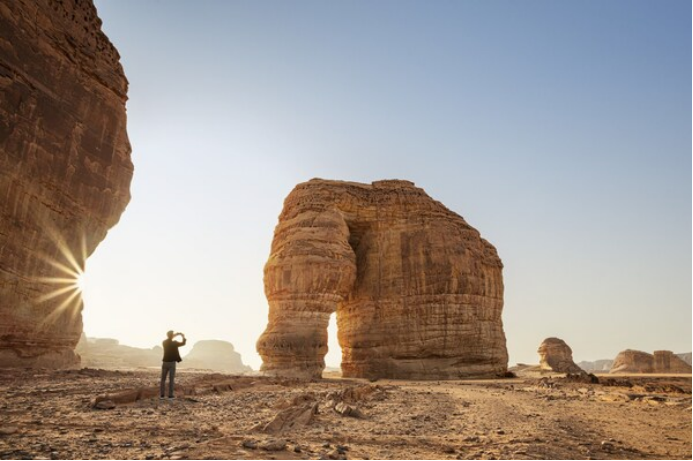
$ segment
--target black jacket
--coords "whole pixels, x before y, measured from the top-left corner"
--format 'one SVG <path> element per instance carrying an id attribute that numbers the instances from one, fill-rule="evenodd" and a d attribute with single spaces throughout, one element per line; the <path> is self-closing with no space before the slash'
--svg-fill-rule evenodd
<path id="1" fill-rule="evenodd" d="M 171 339 L 165 339 L 162 344 L 164 351 L 163 362 L 181 362 L 182 360 L 178 348 L 185 345 L 186 341 L 185 339 L 181 342 L 174 341 Z"/>

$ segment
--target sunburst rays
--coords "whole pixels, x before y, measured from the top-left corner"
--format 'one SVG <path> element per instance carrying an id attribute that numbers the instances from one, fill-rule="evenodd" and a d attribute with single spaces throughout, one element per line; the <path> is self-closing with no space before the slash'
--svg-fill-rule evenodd
<path id="1" fill-rule="evenodd" d="M 84 272 L 85 262 L 88 255 L 85 233 L 80 233 L 78 238 L 73 240 L 69 243 L 53 225 L 44 225 L 44 230 L 58 250 L 53 252 L 53 256 L 42 253 L 38 255 L 45 263 L 42 270 L 43 274 L 32 278 L 36 283 L 42 285 L 39 290 L 42 294 L 35 298 L 35 304 L 49 304 L 51 309 L 47 316 L 40 321 L 39 328 L 49 328 L 61 320 L 67 320 L 71 323 L 75 322 L 82 309 L 82 293 L 84 286 Z"/>

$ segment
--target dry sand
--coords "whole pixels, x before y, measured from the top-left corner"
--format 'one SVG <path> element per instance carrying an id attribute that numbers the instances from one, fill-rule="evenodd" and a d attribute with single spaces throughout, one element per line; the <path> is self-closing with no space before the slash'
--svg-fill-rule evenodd
<path id="1" fill-rule="evenodd" d="M 625 376 L 601 378 L 610 385 L 572 382 L 559 378 L 519 378 L 502 380 L 429 382 L 343 380 L 335 377 L 309 383 L 258 377 L 235 377 L 195 372 L 180 372 L 177 381 L 182 387 L 178 400 L 162 402 L 155 396 L 158 370 L 114 371 L 84 369 L 67 371 L 0 370 L 0 459 L 84 459 L 514 459 L 691 459 L 691 376 Z M 279 413 L 311 404 L 318 411 L 307 424 L 284 432 L 268 433 L 261 429 Z M 344 416 L 332 409 L 340 400 L 361 414 L 360 418 Z M 109 410 L 92 407 L 99 395 L 103 406 L 113 406 L 108 400 L 122 400 Z"/>

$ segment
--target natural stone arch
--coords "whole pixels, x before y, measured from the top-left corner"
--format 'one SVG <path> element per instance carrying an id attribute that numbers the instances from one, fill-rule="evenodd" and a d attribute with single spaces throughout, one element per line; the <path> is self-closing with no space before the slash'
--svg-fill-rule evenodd
<path id="1" fill-rule="evenodd" d="M 502 264 L 493 247 L 459 216 L 435 201 L 409 181 L 379 181 L 369 184 L 334 181 L 312 180 L 296 187 L 286 199 L 274 236 L 270 257 L 265 267 L 265 290 L 270 305 L 269 322 L 257 345 L 266 372 L 292 376 L 319 377 L 324 367 L 329 313 L 336 310 L 339 340 L 342 351 L 342 371 L 345 376 L 434 379 L 473 376 L 499 376 L 507 370 L 507 354 L 501 318 L 503 301 Z"/>

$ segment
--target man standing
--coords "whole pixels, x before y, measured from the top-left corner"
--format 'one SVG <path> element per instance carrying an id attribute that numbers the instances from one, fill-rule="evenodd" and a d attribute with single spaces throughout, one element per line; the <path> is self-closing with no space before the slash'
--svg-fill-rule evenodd
<path id="1" fill-rule="evenodd" d="M 174 400 L 174 383 L 176 367 L 177 362 L 182 362 L 178 348 L 186 344 L 186 339 L 184 333 L 175 333 L 172 331 L 167 331 L 167 339 L 162 342 L 164 351 L 160 385 L 160 399 L 164 399 L 165 383 L 167 375 L 170 375 L 169 380 L 169 400 Z M 175 336 L 182 336 L 182 342 L 172 341 Z"/>

